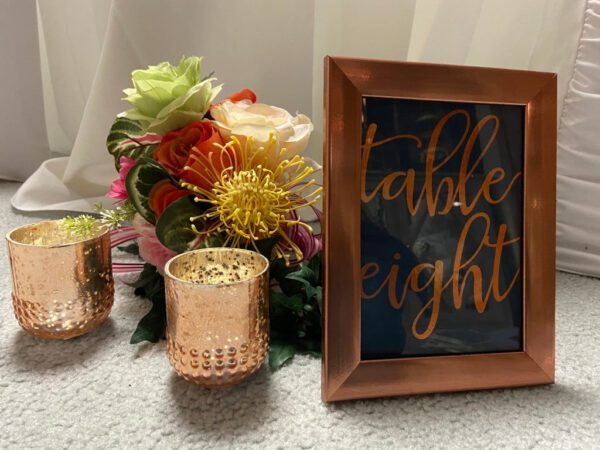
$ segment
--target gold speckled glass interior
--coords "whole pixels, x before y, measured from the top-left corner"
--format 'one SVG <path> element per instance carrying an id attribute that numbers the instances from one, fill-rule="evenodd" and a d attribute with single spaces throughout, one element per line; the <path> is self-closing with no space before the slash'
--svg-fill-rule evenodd
<path id="1" fill-rule="evenodd" d="M 246 250 L 227 248 L 212 248 L 193 251 L 178 256 L 171 260 L 166 269 L 167 274 L 181 281 L 202 285 L 217 285 L 239 283 L 253 278 L 264 272 L 268 267 L 268 262 L 265 257 L 255 252 Z"/>
<path id="2" fill-rule="evenodd" d="M 51 220 L 22 226 L 9 232 L 7 238 L 11 241 L 17 244 L 27 245 L 41 247 L 53 247 L 74 244 L 98 237 L 107 231 L 102 225 L 97 227 L 94 233 L 84 236 L 76 235 L 68 232 L 60 226 L 60 221 L 56 220 Z"/>

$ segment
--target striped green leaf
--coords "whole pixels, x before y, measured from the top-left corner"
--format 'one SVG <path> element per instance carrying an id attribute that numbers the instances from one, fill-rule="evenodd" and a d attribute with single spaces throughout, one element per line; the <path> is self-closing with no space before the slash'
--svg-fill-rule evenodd
<path id="1" fill-rule="evenodd" d="M 129 199 L 139 213 L 143 217 L 149 222 L 153 224 L 156 222 L 156 218 L 148 203 L 150 191 L 155 184 L 164 179 L 170 178 L 165 169 L 157 163 L 146 158 L 141 158 L 134 167 L 132 167 L 127 176 L 125 183 Z"/>
<path id="2" fill-rule="evenodd" d="M 196 240 L 197 236 L 191 227 L 191 223 L 190 218 L 197 216 L 202 213 L 202 207 L 198 203 L 194 202 L 192 195 L 180 198 L 167 207 L 162 214 L 156 224 L 156 234 L 161 243 L 168 248 L 178 253 L 182 253 L 190 249 L 190 245 Z"/>
<path id="3" fill-rule="evenodd" d="M 140 122 L 123 117 L 117 117 L 110 130 L 106 143 L 108 151 L 115 159 L 115 166 L 117 170 L 121 169 L 119 161 L 122 155 L 136 160 L 142 157 L 151 157 L 158 146 L 158 140 L 156 135 L 147 135 Z"/>

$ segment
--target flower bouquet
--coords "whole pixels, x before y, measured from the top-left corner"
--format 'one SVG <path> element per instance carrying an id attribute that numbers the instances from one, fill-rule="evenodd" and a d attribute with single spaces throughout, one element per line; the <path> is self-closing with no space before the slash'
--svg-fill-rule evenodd
<path id="1" fill-rule="evenodd" d="M 166 62 L 132 73 L 133 88 L 123 90 L 132 108 L 118 115 L 108 134 L 107 149 L 114 158 L 118 176 L 107 195 L 117 202 L 111 210 L 98 205 L 103 221 L 113 227 L 113 245 L 140 257 L 143 263 L 115 263 L 114 272 L 142 271 L 133 285 L 135 293 L 152 301 L 152 308 L 141 320 L 131 338 L 131 343 L 146 341 L 157 342 L 163 335 L 166 321 L 163 271 L 165 263 L 176 254 L 203 247 L 233 247 L 254 249 L 271 260 L 271 291 L 270 296 L 271 340 L 268 364 L 275 369 L 298 353 L 320 354 L 321 330 L 321 237 L 300 216 L 303 209 L 313 208 L 319 223 L 322 213 L 315 207 L 322 189 L 311 176 L 321 167 L 302 154 L 308 144 L 313 125 L 307 116 L 300 114 L 293 116 L 287 110 L 257 102 L 256 94 L 248 89 L 229 95 L 224 101 L 214 102 L 223 85 L 214 86 L 215 78 L 201 76 L 202 57 L 182 58 L 176 67 Z"/>

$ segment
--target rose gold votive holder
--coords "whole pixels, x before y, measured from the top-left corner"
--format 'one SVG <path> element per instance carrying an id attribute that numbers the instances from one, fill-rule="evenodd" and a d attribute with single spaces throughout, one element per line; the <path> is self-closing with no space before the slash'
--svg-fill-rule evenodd
<path id="1" fill-rule="evenodd" d="M 12 275 L 12 298 L 15 315 L 21 327 L 34 336 L 47 339 L 69 339 L 87 333 L 106 320 L 112 307 L 114 298 L 114 285 L 111 267 L 111 256 L 110 235 L 108 229 L 98 226 L 88 238 L 78 238 L 67 233 L 60 226 L 59 221 L 46 221 L 19 227 L 6 234 Z"/>
<path id="2" fill-rule="evenodd" d="M 228 248 L 209 248 L 185 253 L 172 258 L 165 266 L 168 358 L 175 371 L 185 379 L 208 388 L 228 387 L 240 383 L 256 371 L 265 360 L 269 341 L 268 291 L 269 285 L 268 271 L 269 263 L 265 257 L 252 251 Z"/>

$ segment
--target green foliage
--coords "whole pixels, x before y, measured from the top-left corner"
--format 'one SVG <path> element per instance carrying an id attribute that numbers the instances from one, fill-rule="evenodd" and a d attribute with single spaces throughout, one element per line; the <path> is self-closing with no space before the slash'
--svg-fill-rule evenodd
<path id="1" fill-rule="evenodd" d="M 115 230 L 119 228 L 123 223 L 132 221 L 137 210 L 129 200 L 125 200 L 113 209 L 107 209 L 100 203 L 94 205 L 101 217 L 100 219 L 101 223 L 109 227 L 110 229 Z"/>
<path id="2" fill-rule="evenodd" d="M 59 228 L 66 233 L 66 235 L 72 238 L 80 238 L 84 239 L 92 237 L 96 234 L 101 223 L 98 218 L 88 215 L 82 215 L 78 216 L 67 216 L 59 221 Z"/>
<path id="3" fill-rule="evenodd" d="M 190 249 L 190 245 L 197 237 L 196 233 L 192 230 L 190 218 L 197 216 L 202 212 L 201 206 L 193 200 L 193 196 L 186 196 L 176 200 L 164 210 L 156 224 L 156 234 L 161 243 L 166 247 L 178 253 L 182 253 Z"/>
<path id="4" fill-rule="evenodd" d="M 115 166 L 118 171 L 120 168 L 119 160 L 121 156 L 126 156 L 135 160 L 141 157 L 152 157 L 152 156 L 158 145 L 157 143 L 147 144 L 138 140 L 146 133 L 139 121 L 133 120 L 123 117 L 117 117 L 110 130 L 106 143 L 108 151 L 115 159 Z"/>
<path id="5" fill-rule="evenodd" d="M 135 344 L 145 341 L 156 342 L 164 336 L 166 324 L 166 312 L 165 295 L 164 278 L 157 272 L 155 267 L 146 263 L 137 281 L 129 285 L 136 288 L 135 294 L 144 297 L 152 302 L 152 308 L 140 321 L 130 340 L 130 344 Z"/>
<path id="6" fill-rule="evenodd" d="M 127 176 L 125 184 L 128 194 L 129 200 L 139 214 L 152 224 L 156 223 L 156 218 L 148 203 L 150 191 L 155 184 L 164 179 L 170 179 L 170 176 L 162 166 L 153 160 L 146 158 L 140 158 L 134 167 L 132 167 Z"/>
<path id="7" fill-rule="evenodd" d="M 197 246 L 198 249 L 203 248 L 209 248 L 222 247 L 224 243 L 224 240 L 222 235 L 218 233 L 214 233 L 209 235 Z"/>
<path id="8" fill-rule="evenodd" d="M 282 366 L 288 361 L 292 359 L 297 352 L 296 347 L 293 343 L 290 343 L 283 339 L 276 337 L 271 337 L 270 344 L 268 362 L 269 362 L 269 366 L 272 370 L 276 370 Z"/>
<path id="9" fill-rule="evenodd" d="M 271 238 L 267 238 L 255 241 L 256 249 L 251 248 L 252 250 L 256 250 L 268 259 L 270 260 L 273 249 L 280 238 L 274 237 Z"/>
<path id="10" fill-rule="evenodd" d="M 292 359 L 295 354 L 308 354 L 319 357 L 321 353 L 322 321 L 322 253 L 319 253 L 308 262 L 296 267 L 287 267 L 282 260 L 278 260 L 271 264 L 270 278 L 277 281 L 279 289 L 271 289 L 270 294 L 270 307 L 271 339 L 269 355 L 269 365 L 272 370 L 276 370 L 288 361 Z"/>

